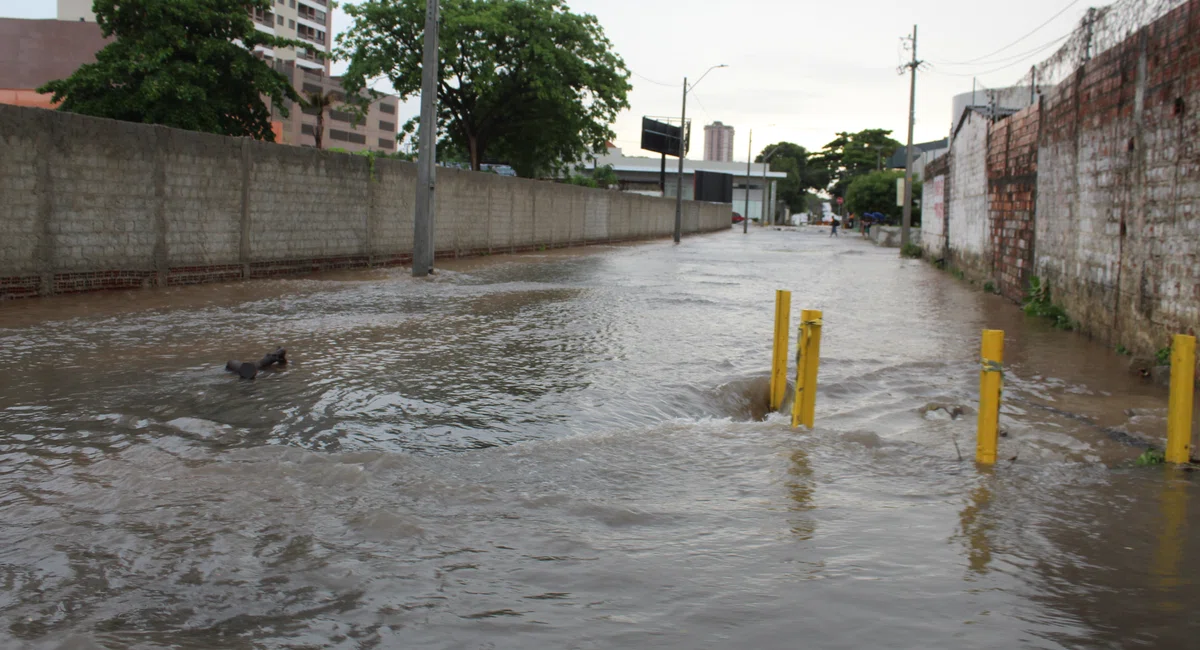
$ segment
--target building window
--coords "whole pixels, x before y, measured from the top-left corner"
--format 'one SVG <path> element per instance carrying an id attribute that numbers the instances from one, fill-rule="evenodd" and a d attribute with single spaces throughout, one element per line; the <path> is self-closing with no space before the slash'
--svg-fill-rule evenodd
<path id="1" fill-rule="evenodd" d="M 385 103 L 380 103 L 379 108 L 382 113 L 393 115 L 396 113 L 396 107 L 393 105 Z"/>
<path id="2" fill-rule="evenodd" d="M 390 150 L 394 148 L 394 141 L 390 139 L 380 138 L 378 140 L 378 146 L 381 148 Z"/>
<path id="3" fill-rule="evenodd" d="M 291 8 L 295 8 L 296 7 L 296 3 L 295 0 L 290 0 L 289 5 Z"/>
<path id="4" fill-rule="evenodd" d="M 289 27 L 290 29 L 294 29 L 296 28 L 296 24 L 294 20 L 290 19 L 289 18 L 288 24 L 289 22 Z"/>
<path id="5" fill-rule="evenodd" d="M 333 140 L 349 142 L 359 144 L 366 144 L 366 137 L 362 134 L 334 129 L 329 130 L 330 138 Z"/>
<path id="6" fill-rule="evenodd" d="M 297 26 L 297 33 L 300 38 L 312 41 L 324 45 L 325 41 L 325 32 L 323 31 L 317 30 L 307 25 L 301 24 Z"/>
<path id="7" fill-rule="evenodd" d="M 309 93 L 315 93 L 322 92 L 323 88 L 319 85 L 309 83 L 306 82 L 302 84 L 303 91 Z"/>
<path id="8" fill-rule="evenodd" d="M 354 114 L 336 110 L 330 110 L 330 114 L 331 118 L 342 122 L 352 123 L 356 122 Z"/>
<path id="9" fill-rule="evenodd" d="M 277 24 L 281 26 L 284 24 L 285 20 L 283 16 L 281 15 L 277 15 Z"/>
<path id="10" fill-rule="evenodd" d="M 307 135 L 315 135 L 315 129 L 314 125 L 308 124 L 301 124 L 301 130 L 302 134 Z"/>
<path id="11" fill-rule="evenodd" d="M 379 128 L 384 131 L 388 132 L 395 133 L 395 122 L 379 121 Z"/>

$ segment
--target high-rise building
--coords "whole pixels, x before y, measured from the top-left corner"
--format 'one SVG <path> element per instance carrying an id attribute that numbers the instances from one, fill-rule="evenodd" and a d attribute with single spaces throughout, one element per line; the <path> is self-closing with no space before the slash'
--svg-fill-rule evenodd
<path id="1" fill-rule="evenodd" d="M 313 52 L 330 53 L 332 43 L 331 23 L 332 17 L 328 5 L 329 0 L 274 0 L 273 10 L 269 11 L 254 10 L 253 15 L 256 28 L 267 33 L 310 43 L 311 47 L 277 49 L 261 47 L 255 49 L 266 61 L 295 61 L 296 66 L 309 71 L 316 71 L 329 75 L 329 57 L 323 59 Z M 93 0 L 57 0 L 57 16 L 58 20 L 95 22 L 95 16 L 92 10 Z"/>
<path id="2" fill-rule="evenodd" d="M 256 48 L 255 54 L 289 79 L 301 98 L 318 92 L 335 97 L 323 116 L 322 148 L 337 148 L 349 151 L 371 150 L 392 152 L 397 150 L 398 115 L 399 99 L 392 95 L 374 93 L 361 114 L 347 107 L 341 78 L 329 75 L 330 58 L 318 57 L 314 52 L 330 53 L 332 40 L 329 0 L 274 0 L 271 11 L 253 11 L 254 26 L 261 31 L 313 44 L 304 48 Z M 41 21 L 0 19 L 0 43 L 9 34 L 18 45 L 13 62 L 3 56 L 10 51 L 0 47 L 0 102 L 53 108 L 50 96 L 37 93 L 34 89 L 51 80 L 68 76 L 81 64 L 95 61 L 94 54 L 108 42 L 101 35 L 92 10 L 93 0 L 57 0 L 57 20 Z M 280 143 L 311 147 L 316 145 L 317 110 L 287 101 L 288 115 L 272 106 L 271 111 L 276 140 Z"/>
<path id="3" fill-rule="evenodd" d="M 733 162 L 733 157 L 734 126 L 724 125 L 720 120 L 704 127 L 705 135 L 704 161 Z"/>

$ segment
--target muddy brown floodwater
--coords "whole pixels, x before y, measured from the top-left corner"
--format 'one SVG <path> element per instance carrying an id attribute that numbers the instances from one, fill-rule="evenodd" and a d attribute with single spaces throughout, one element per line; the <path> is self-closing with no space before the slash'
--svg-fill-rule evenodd
<path id="1" fill-rule="evenodd" d="M 431 281 L 416 281 L 399 269 L 281 280 L 9 302 L 0 314 L 0 648 L 968 648 L 1197 647 L 1198 480 L 1186 472 L 1133 466 L 1142 439 L 1162 440 L 1166 393 L 1127 375 L 1125 358 L 1076 334 L 1060 332 L 933 268 L 848 236 L 758 230 L 687 238 L 681 246 L 659 243 L 453 262 Z M 759 419 L 766 390 L 775 288 L 793 289 L 794 307 L 825 310 L 816 430 L 793 432 L 782 414 Z M 973 406 L 977 396 L 979 335 L 984 327 L 1007 331 L 1003 463 L 985 472 L 973 465 L 974 419 L 920 412 L 927 403 Z M 288 347 L 292 364 L 249 383 L 222 372 L 227 358 L 255 359 L 278 344 Z"/>

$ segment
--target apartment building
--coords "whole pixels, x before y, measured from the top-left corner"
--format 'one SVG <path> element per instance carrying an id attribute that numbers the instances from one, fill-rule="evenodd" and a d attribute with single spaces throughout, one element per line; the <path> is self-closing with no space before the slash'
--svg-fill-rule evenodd
<path id="1" fill-rule="evenodd" d="M 390 152 L 396 151 L 397 120 L 399 99 L 390 94 L 372 98 L 364 117 L 360 117 L 346 106 L 345 94 L 340 77 L 330 76 L 302 65 L 297 61 L 275 61 L 275 69 L 288 77 L 299 94 L 303 97 L 319 92 L 339 97 L 325 112 L 322 149 L 338 148 L 353 152 L 367 150 Z M 317 125 L 317 110 L 292 104 L 289 108 L 289 116 L 285 118 L 273 109 L 277 137 L 281 143 L 311 147 L 315 146 L 315 132 Z"/>
<path id="2" fill-rule="evenodd" d="M 309 43 L 311 47 L 270 48 L 258 46 L 255 54 L 289 79 L 302 98 L 315 91 L 345 97 L 340 77 L 330 76 L 330 57 L 320 57 L 317 53 L 329 54 L 332 46 L 330 0 L 273 0 L 271 10 L 255 10 L 252 15 L 256 28 L 264 32 Z M 10 31 L 16 35 L 33 31 L 40 35 L 36 43 L 79 43 L 78 47 L 55 49 L 53 58 L 40 47 L 21 48 L 19 60 L 11 63 L 10 71 L 33 67 L 46 74 L 25 75 L 20 81 L 24 93 L 18 96 L 23 102 L 50 108 L 49 98 L 31 90 L 50 80 L 67 76 L 83 63 L 94 61 L 94 54 L 105 44 L 96 25 L 91 0 L 57 0 L 58 21 L 17 21 Z M 391 95 L 373 97 L 364 118 L 347 109 L 344 98 L 326 109 L 322 149 L 337 148 L 353 151 L 371 150 L 393 152 L 397 150 L 398 98 Z M 289 103 L 287 117 L 273 107 L 272 119 L 277 143 L 315 147 L 316 110 Z M 15 93 L 0 93 L 0 102 L 10 94 L 18 98 Z M 27 23 L 39 23 L 36 30 L 30 30 Z M 54 60 L 59 65 L 49 66 L 44 63 Z M 5 75 L 0 70 L 0 82 Z"/>
<path id="3" fill-rule="evenodd" d="M 267 33 L 310 43 L 311 47 L 297 48 L 256 48 L 266 60 L 296 61 L 297 66 L 329 74 L 329 59 L 318 56 L 317 52 L 329 54 L 332 47 L 332 18 L 328 0 L 275 0 L 270 11 L 254 10 L 253 17 L 257 28 Z M 93 0 L 57 0 L 57 20 L 95 22 L 95 16 L 92 10 Z"/>
<path id="4" fill-rule="evenodd" d="M 717 121 L 704 127 L 705 132 L 704 161 L 731 162 L 733 158 L 734 127 Z"/>

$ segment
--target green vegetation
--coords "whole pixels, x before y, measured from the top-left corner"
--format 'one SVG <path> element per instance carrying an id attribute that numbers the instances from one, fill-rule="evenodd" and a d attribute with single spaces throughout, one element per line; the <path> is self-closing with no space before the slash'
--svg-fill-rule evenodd
<path id="1" fill-rule="evenodd" d="M 1155 357 L 1157 365 L 1165 365 L 1169 366 L 1171 363 L 1171 346 L 1157 349 Z"/>
<path id="2" fill-rule="evenodd" d="M 869 212 L 878 212 L 886 215 L 891 222 L 898 222 L 902 215 L 902 208 L 896 205 L 897 181 L 904 178 L 904 171 L 873 171 L 854 178 L 845 189 L 845 203 L 851 212 L 859 215 Z M 912 213 L 912 226 L 917 227 L 920 223 L 920 210 L 914 206 Z M 921 185 L 918 181 L 914 186 L 913 200 L 919 199 Z"/>
<path id="3" fill-rule="evenodd" d="M 589 153 L 599 153 L 615 136 L 610 127 L 618 112 L 628 107 L 629 73 L 593 15 L 572 13 L 563 0 L 442 0 L 440 35 L 439 133 L 466 152 L 472 169 L 478 170 L 485 160 L 503 160 L 525 178 L 550 174 L 555 161 L 567 166 L 583 161 Z M 354 22 L 338 39 L 338 55 L 350 61 L 344 83 L 353 94 L 383 76 L 403 99 L 420 94 L 425 0 L 398 0 L 343 5 Z"/>
<path id="4" fill-rule="evenodd" d="M 996 287 L 992 281 L 986 281 L 983 287 L 984 291 L 988 293 L 996 293 Z"/>
<path id="5" fill-rule="evenodd" d="M 1075 325 L 1064 309 L 1059 305 L 1053 303 L 1049 284 L 1039 277 L 1034 275 L 1030 280 L 1023 307 L 1026 314 L 1046 318 L 1051 320 L 1055 328 L 1066 330 L 1074 329 Z"/>
<path id="6" fill-rule="evenodd" d="M 962 270 L 957 268 L 953 268 L 950 272 L 951 272 L 952 276 L 961 281 L 965 279 L 965 274 Z"/>
<path id="7" fill-rule="evenodd" d="M 1165 463 L 1164 451 L 1150 447 L 1145 450 L 1136 460 L 1137 466 L 1145 466 L 1160 465 Z"/>
<path id="8" fill-rule="evenodd" d="M 37 91 L 52 94 L 54 102 L 61 101 L 60 110 L 92 116 L 274 141 L 270 112 L 264 96 L 286 117 L 285 102 L 301 100 L 287 78 L 253 55 L 253 47 L 306 47 L 303 42 L 277 37 L 256 29 L 247 9 L 269 12 L 274 4 L 269 0 L 96 0 L 93 7 L 103 35 L 116 38 L 96 54 L 96 62 L 82 65 L 69 78 L 48 82 Z"/>
<path id="9" fill-rule="evenodd" d="M 883 129 L 868 129 L 855 133 L 839 132 L 834 140 L 825 145 L 822 150 L 809 158 L 815 179 L 819 181 L 820 186 L 827 189 L 833 197 L 846 197 L 846 190 L 855 178 L 885 168 L 886 160 L 903 145 L 890 137 L 892 131 Z M 894 206 L 895 188 L 893 184 L 892 194 Z"/>
<path id="10" fill-rule="evenodd" d="M 611 165 L 604 165 L 586 174 L 580 173 L 579 170 L 565 178 L 563 181 L 569 184 L 592 188 L 598 188 L 607 189 L 619 183 L 618 178 Z"/>
<path id="11" fill-rule="evenodd" d="M 919 259 L 923 257 L 923 249 L 917 244 L 910 242 L 901 247 L 901 256 L 906 258 Z"/>
<path id="12" fill-rule="evenodd" d="M 1122 344 L 1118 344 L 1115 349 L 1118 354 L 1128 356 L 1132 353 Z"/>
<path id="13" fill-rule="evenodd" d="M 802 146 L 789 142 L 782 142 L 769 145 L 755 158 L 755 162 L 763 162 L 764 154 L 771 153 L 769 164 L 771 171 L 787 173 L 787 177 L 778 183 L 778 197 L 787 204 L 790 211 L 794 213 L 810 210 L 809 190 L 823 190 L 828 182 L 827 175 L 810 162 L 810 153 Z M 815 212 L 820 212 L 819 199 Z"/>

